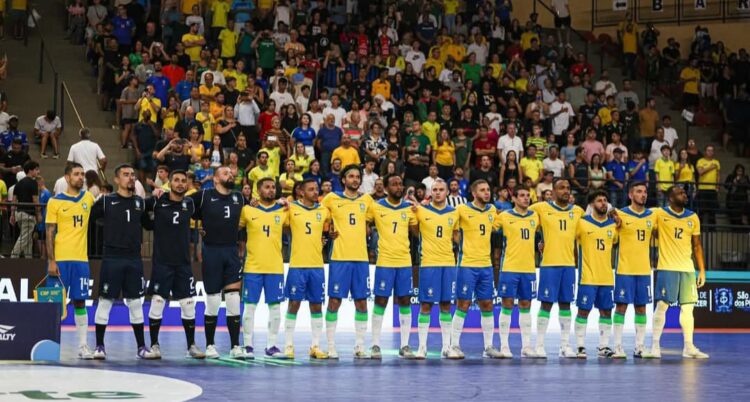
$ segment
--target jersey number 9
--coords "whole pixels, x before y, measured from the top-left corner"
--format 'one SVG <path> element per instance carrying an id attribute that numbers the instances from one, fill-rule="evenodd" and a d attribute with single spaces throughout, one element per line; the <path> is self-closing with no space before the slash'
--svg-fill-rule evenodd
<path id="1" fill-rule="evenodd" d="M 485 224 L 480 224 L 479 226 L 480 234 L 483 236 L 487 235 L 486 234 L 486 228 Z"/>

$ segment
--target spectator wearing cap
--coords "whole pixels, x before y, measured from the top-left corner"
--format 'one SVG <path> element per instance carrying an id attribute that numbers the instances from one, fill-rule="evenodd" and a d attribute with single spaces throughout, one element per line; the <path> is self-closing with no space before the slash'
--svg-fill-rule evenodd
<path id="1" fill-rule="evenodd" d="M 10 151 L 12 142 L 17 139 L 21 141 L 22 146 L 24 150 L 28 151 L 28 142 L 27 135 L 22 131 L 18 130 L 18 116 L 14 115 L 11 115 L 8 120 L 8 125 L 7 130 L 0 134 L 0 144 L 5 151 Z"/>
<path id="2" fill-rule="evenodd" d="M 46 159 L 47 157 L 46 150 L 48 142 L 52 143 L 54 154 L 53 158 L 59 158 L 59 151 L 58 140 L 61 133 L 61 121 L 54 110 L 49 110 L 46 114 L 38 117 L 35 122 L 34 127 L 34 136 L 41 139 L 41 158 Z"/>
<path id="3" fill-rule="evenodd" d="M 618 147 L 613 150 L 613 159 L 605 165 L 606 172 L 609 185 L 609 200 L 612 205 L 617 208 L 622 207 L 626 204 L 625 190 L 628 177 L 628 168 L 624 158 L 624 151 Z"/>

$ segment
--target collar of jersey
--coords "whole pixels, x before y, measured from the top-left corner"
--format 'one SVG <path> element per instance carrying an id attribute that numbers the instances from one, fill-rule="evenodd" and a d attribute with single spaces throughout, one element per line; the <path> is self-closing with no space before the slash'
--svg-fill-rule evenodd
<path id="1" fill-rule="evenodd" d="M 80 191 L 78 195 L 74 197 L 67 194 L 63 192 L 64 193 L 57 194 L 54 198 L 56 199 L 74 202 L 75 203 L 79 202 L 82 199 L 86 192 L 84 191 Z"/>
<path id="2" fill-rule="evenodd" d="M 355 197 L 349 197 L 345 195 L 343 191 L 338 191 L 334 193 L 341 198 L 349 200 L 356 200 L 360 198 L 363 195 L 359 194 Z"/>
<path id="3" fill-rule="evenodd" d="M 450 212 L 454 210 L 455 209 L 447 204 L 444 205 L 446 206 L 441 209 L 438 209 L 438 208 L 432 205 L 432 203 L 423 206 L 427 209 L 433 212 L 441 215 Z"/>
<path id="4" fill-rule="evenodd" d="M 684 218 L 689 216 L 693 214 L 694 212 L 685 208 L 684 209 L 682 214 L 679 214 L 674 211 L 669 207 L 667 206 L 668 207 L 663 207 L 663 210 L 669 214 L 676 218 Z"/>
<path id="5" fill-rule="evenodd" d="M 387 197 L 378 201 L 379 204 L 390 209 L 394 210 L 398 210 L 409 207 L 412 205 L 410 204 L 402 201 L 399 205 L 394 205 L 389 202 L 388 203 Z"/>
<path id="6" fill-rule="evenodd" d="M 506 212 L 514 216 L 521 218 L 525 218 L 530 216 L 533 215 L 534 212 L 528 209 L 525 215 L 521 215 L 521 214 L 515 211 L 516 210 L 512 208 L 505 211 L 503 212 Z"/>
<path id="7" fill-rule="evenodd" d="M 466 204 L 463 205 L 467 205 L 470 208 L 476 211 L 481 212 L 485 212 L 489 210 L 491 206 L 491 204 L 486 204 L 484 209 L 482 210 L 476 207 L 473 203 L 474 202 L 470 202 Z"/>
<path id="8" fill-rule="evenodd" d="M 298 201 L 295 201 L 292 203 L 306 210 L 313 210 L 317 209 L 319 205 L 316 201 L 312 207 L 309 207 L 305 205 Z"/>
<path id="9" fill-rule="evenodd" d="M 587 215 L 583 217 L 583 219 L 601 228 L 615 223 L 613 219 L 609 217 L 603 221 L 599 221 L 592 216 L 594 215 Z"/>
<path id="10" fill-rule="evenodd" d="M 634 211 L 628 206 L 620 210 L 622 212 L 635 217 L 640 218 L 646 217 L 651 215 L 654 212 L 647 208 L 645 208 L 643 213 L 638 214 L 638 213 Z"/>
<path id="11" fill-rule="evenodd" d="M 270 212 L 275 211 L 279 209 L 283 208 L 283 205 L 275 203 L 271 206 L 266 208 L 267 207 L 263 207 L 260 203 L 255 207 L 265 212 Z"/>
<path id="12" fill-rule="evenodd" d="M 568 204 L 567 208 L 564 209 L 560 207 L 553 201 L 548 201 L 548 204 L 554 208 L 559 211 L 568 211 L 572 209 L 573 208 L 573 204 Z"/>

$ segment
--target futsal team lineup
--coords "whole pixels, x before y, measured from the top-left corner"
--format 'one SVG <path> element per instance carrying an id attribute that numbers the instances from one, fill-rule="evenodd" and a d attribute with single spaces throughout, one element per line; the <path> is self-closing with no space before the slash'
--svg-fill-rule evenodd
<path id="1" fill-rule="evenodd" d="M 668 207 L 646 208 L 647 185 L 633 181 L 627 190 L 628 207 L 613 209 L 605 191 L 595 191 L 588 195 L 589 214 L 571 202 L 571 185 L 565 178 L 554 181 L 551 200 L 532 204 L 529 188 L 517 186 L 510 209 L 501 210 L 492 203 L 490 185 L 482 179 L 470 184 L 471 201 L 456 207 L 447 206 L 448 184 L 438 178 L 420 203 L 397 174 L 384 177 L 386 197 L 378 200 L 359 192 L 363 170 L 357 165 L 345 166 L 341 172 L 342 191 L 321 195 L 316 179 L 296 182 L 290 197 L 278 197 L 276 180 L 267 177 L 256 182 L 257 196 L 247 201 L 234 187 L 234 177 L 229 167 L 216 168 L 213 188 L 190 192 L 187 171 L 171 170 L 167 187 L 144 199 L 135 195 L 136 171 L 127 163 L 114 168 L 114 192 L 96 199 L 84 189 L 84 171 L 80 165 L 70 162 L 64 171 L 69 190 L 50 199 L 47 209 L 47 286 L 64 286 L 74 307 L 76 340 L 77 357 L 86 360 L 106 360 L 105 334 L 114 303 L 124 299 L 136 341 L 135 358 L 147 360 L 182 357 L 162 355 L 159 334 L 168 302 L 177 301 L 185 337 L 185 358 L 248 360 L 257 358 L 287 360 L 302 352 L 312 360 L 339 360 L 339 350 L 351 350 L 353 359 L 384 359 L 381 341 L 385 312 L 391 302 L 399 324 L 399 359 L 424 361 L 428 356 L 428 337 L 440 337 L 439 358 L 454 360 L 469 358 L 500 359 L 662 359 L 660 344 L 668 306 L 679 303 L 684 359 L 706 359 L 710 356 L 693 344 L 693 308 L 706 279 L 699 218 L 687 208 L 688 197 L 681 186 L 668 189 Z M 103 250 L 95 318 L 95 344 L 90 348 L 86 302 L 89 297 L 88 228 L 103 223 Z M 202 240 L 201 273 L 205 290 L 204 343 L 196 339 L 196 291 L 191 248 L 198 227 Z M 469 309 L 480 309 L 483 349 L 463 349 L 460 342 Z M 295 345 L 296 318 L 303 303 L 310 307 L 310 345 Z M 145 279 L 141 254 L 144 230 L 153 231 L 152 276 Z M 338 321 L 354 320 L 354 345 L 336 343 Z M 222 351 L 215 341 L 222 301 L 230 348 Z M 634 308 L 635 343 L 623 343 L 626 312 Z M 513 310 L 517 309 L 521 348 L 513 351 L 510 342 Z M 549 327 L 559 326 L 560 346 L 553 351 L 544 344 Z M 255 343 L 255 324 L 268 324 L 265 346 Z M 412 338 L 412 296 L 418 300 L 417 343 Z M 493 270 L 493 241 L 498 243 L 500 272 L 496 280 Z M 342 303 L 354 303 L 355 317 L 338 315 Z M 653 239 L 659 252 L 653 280 L 650 256 Z M 268 309 L 268 323 L 255 323 L 257 309 Z M 654 302 L 651 330 L 647 335 L 647 308 Z M 438 317 L 439 333 L 429 333 L 432 317 Z M 370 276 L 370 256 L 376 247 L 374 278 Z M 599 326 L 596 339 L 586 331 L 589 324 Z M 540 304 L 535 317 L 531 313 L 532 303 Z M 494 298 L 501 300 L 499 312 L 494 308 Z M 285 243 L 288 247 L 288 265 L 285 269 Z M 556 304 L 557 322 L 550 318 Z M 144 296 L 151 299 L 146 312 Z"/>

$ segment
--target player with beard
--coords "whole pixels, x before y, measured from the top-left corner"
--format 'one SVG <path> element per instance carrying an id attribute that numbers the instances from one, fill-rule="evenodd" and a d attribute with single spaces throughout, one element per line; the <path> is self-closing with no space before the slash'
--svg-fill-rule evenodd
<path id="1" fill-rule="evenodd" d="M 226 305 L 226 319 L 231 345 L 230 358 L 241 358 L 249 352 L 239 347 L 240 317 L 240 295 L 242 266 L 237 246 L 239 221 L 244 199 L 239 192 L 234 191 L 234 176 L 229 167 L 223 166 L 216 169 L 213 180 L 214 188 L 199 191 L 191 195 L 195 208 L 194 219 L 202 221 L 202 226 L 204 230 L 202 272 L 206 294 L 206 303 L 204 315 L 206 343 L 206 358 L 220 358 L 215 346 L 214 338 L 223 291 Z"/>
<path id="2" fill-rule="evenodd" d="M 308 300 L 311 315 L 312 339 L 309 356 L 314 359 L 325 359 L 329 356 L 320 349 L 320 337 L 323 327 L 322 304 L 324 300 L 325 280 L 322 238 L 329 231 L 330 219 L 330 214 L 327 209 L 318 203 L 319 194 L 317 180 L 309 178 L 295 185 L 296 189 L 293 193 L 298 199 L 290 204 L 288 225 L 291 232 L 290 257 L 285 289 L 285 295 L 289 300 L 285 323 L 285 335 L 286 339 L 285 354 L 287 358 L 292 358 L 294 354 L 293 338 L 297 315 L 302 300 Z"/>
<path id="3" fill-rule="evenodd" d="M 159 198 L 153 197 L 146 200 L 146 212 L 152 216 L 146 229 L 153 229 L 153 246 L 152 273 L 148 291 L 151 296 L 149 315 L 149 329 L 151 341 L 151 350 L 160 357 L 159 333 L 162 322 L 163 312 L 170 297 L 180 303 L 181 317 L 187 341 L 186 357 L 197 359 L 205 358 L 205 354 L 195 343 L 195 298 L 196 292 L 190 257 L 190 221 L 195 209 L 193 199 L 185 196 L 189 186 L 187 174 L 181 170 L 170 171 L 169 179 L 170 191 Z"/>
<path id="4" fill-rule="evenodd" d="M 648 190 L 645 182 L 635 182 L 630 185 L 628 195 L 631 201 L 629 206 L 617 211 L 617 215 L 621 222 L 619 230 L 619 243 L 616 249 L 616 272 L 614 297 L 616 305 L 613 321 L 614 329 L 614 353 L 613 358 L 627 358 L 622 345 L 622 338 L 625 316 L 629 304 L 633 304 L 635 311 L 635 327 L 636 333 L 635 348 L 633 354 L 634 358 L 642 358 L 644 348 L 646 325 L 646 305 L 651 303 L 651 271 L 650 248 L 653 231 L 657 229 L 656 218 L 653 211 L 645 208 Z"/>
<path id="5" fill-rule="evenodd" d="M 614 279 L 612 261 L 612 251 L 614 246 L 618 241 L 618 233 L 617 224 L 613 218 L 608 216 L 608 196 L 606 192 L 599 190 L 590 194 L 588 200 L 593 209 L 592 214 L 582 217 L 576 228 L 576 239 L 578 246 L 578 267 L 580 274 L 576 305 L 578 309 L 577 316 L 575 320 L 575 333 L 577 341 L 577 358 L 586 359 L 585 339 L 587 322 L 590 311 L 596 307 L 599 311 L 599 336 L 598 357 L 603 358 L 611 358 L 614 354 L 608 345 L 612 324 L 611 313 L 614 306 L 613 297 Z"/>
<path id="6" fill-rule="evenodd" d="M 364 337 L 367 327 L 367 299 L 370 295 L 369 282 L 369 265 L 367 245 L 367 231 L 366 218 L 373 201 L 370 195 L 358 193 L 361 182 L 362 173 L 359 166 L 354 164 L 345 166 L 341 172 L 341 181 L 345 191 L 330 192 L 321 203 L 330 213 L 333 224 L 331 231 L 333 242 L 329 268 L 328 293 L 329 299 L 326 315 L 326 328 L 329 359 L 339 359 L 335 346 L 335 335 L 339 309 L 342 299 L 351 295 L 355 303 L 355 340 L 354 359 L 367 358 L 364 346 Z"/>
<path id="7" fill-rule="evenodd" d="M 271 178 L 262 178 L 256 183 L 260 198 L 256 206 L 247 205 L 243 207 L 239 224 L 239 228 L 246 231 L 247 235 L 246 250 L 247 250 L 244 268 L 243 300 L 245 307 L 242 319 L 245 351 L 244 358 L 249 359 L 254 358 L 253 337 L 255 311 L 262 292 L 269 309 L 267 346 L 265 350 L 266 357 L 275 359 L 287 357 L 276 345 L 280 323 L 280 304 L 284 299 L 284 270 L 282 248 L 282 240 L 283 228 L 287 221 L 287 208 L 275 202 L 276 188 L 275 180 Z"/>
<path id="8" fill-rule="evenodd" d="M 48 258 L 47 270 L 48 276 L 46 286 L 63 286 L 67 291 L 67 295 L 74 304 L 76 333 L 79 343 L 78 358 L 88 360 L 93 359 L 93 354 L 87 344 L 88 318 L 85 302 L 89 294 L 89 282 L 90 274 L 88 258 L 88 222 L 95 198 L 89 193 L 82 190 L 84 183 L 84 171 L 80 164 L 72 162 L 66 165 L 64 176 L 67 186 L 66 191 L 53 197 L 47 204 L 46 225 L 46 247 Z"/>
<path id="9" fill-rule="evenodd" d="M 144 282 L 141 249 L 144 214 L 144 200 L 135 194 L 135 172 L 132 166 L 125 164 L 116 167 L 114 171 L 117 189 L 115 193 L 102 196 L 95 203 L 91 212 L 89 223 L 95 226 L 100 218 L 103 222 L 103 254 L 99 285 L 99 300 L 95 314 L 96 332 L 96 346 L 93 359 L 106 360 L 104 338 L 113 302 L 122 293 L 129 311 L 130 321 L 135 335 L 137 346 L 137 359 L 155 359 L 159 357 L 145 346 L 144 333 L 144 318 L 141 298 L 144 292 Z"/>
<path id="10" fill-rule="evenodd" d="M 383 320 L 389 297 L 394 296 L 399 307 L 400 343 L 399 356 L 406 359 L 414 359 L 415 356 L 408 344 L 411 327 L 411 303 L 410 298 L 413 293 L 409 232 L 411 226 L 416 226 L 417 222 L 411 204 L 403 201 L 404 189 L 402 178 L 397 175 L 389 175 L 384 180 L 388 197 L 373 203 L 368 212 L 368 220 L 374 222 L 379 235 L 378 244 L 378 256 L 376 265 L 374 287 L 375 299 L 372 320 L 372 337 L 371 358 L 376 359 L 382 358 L 380 343 Z"/>

